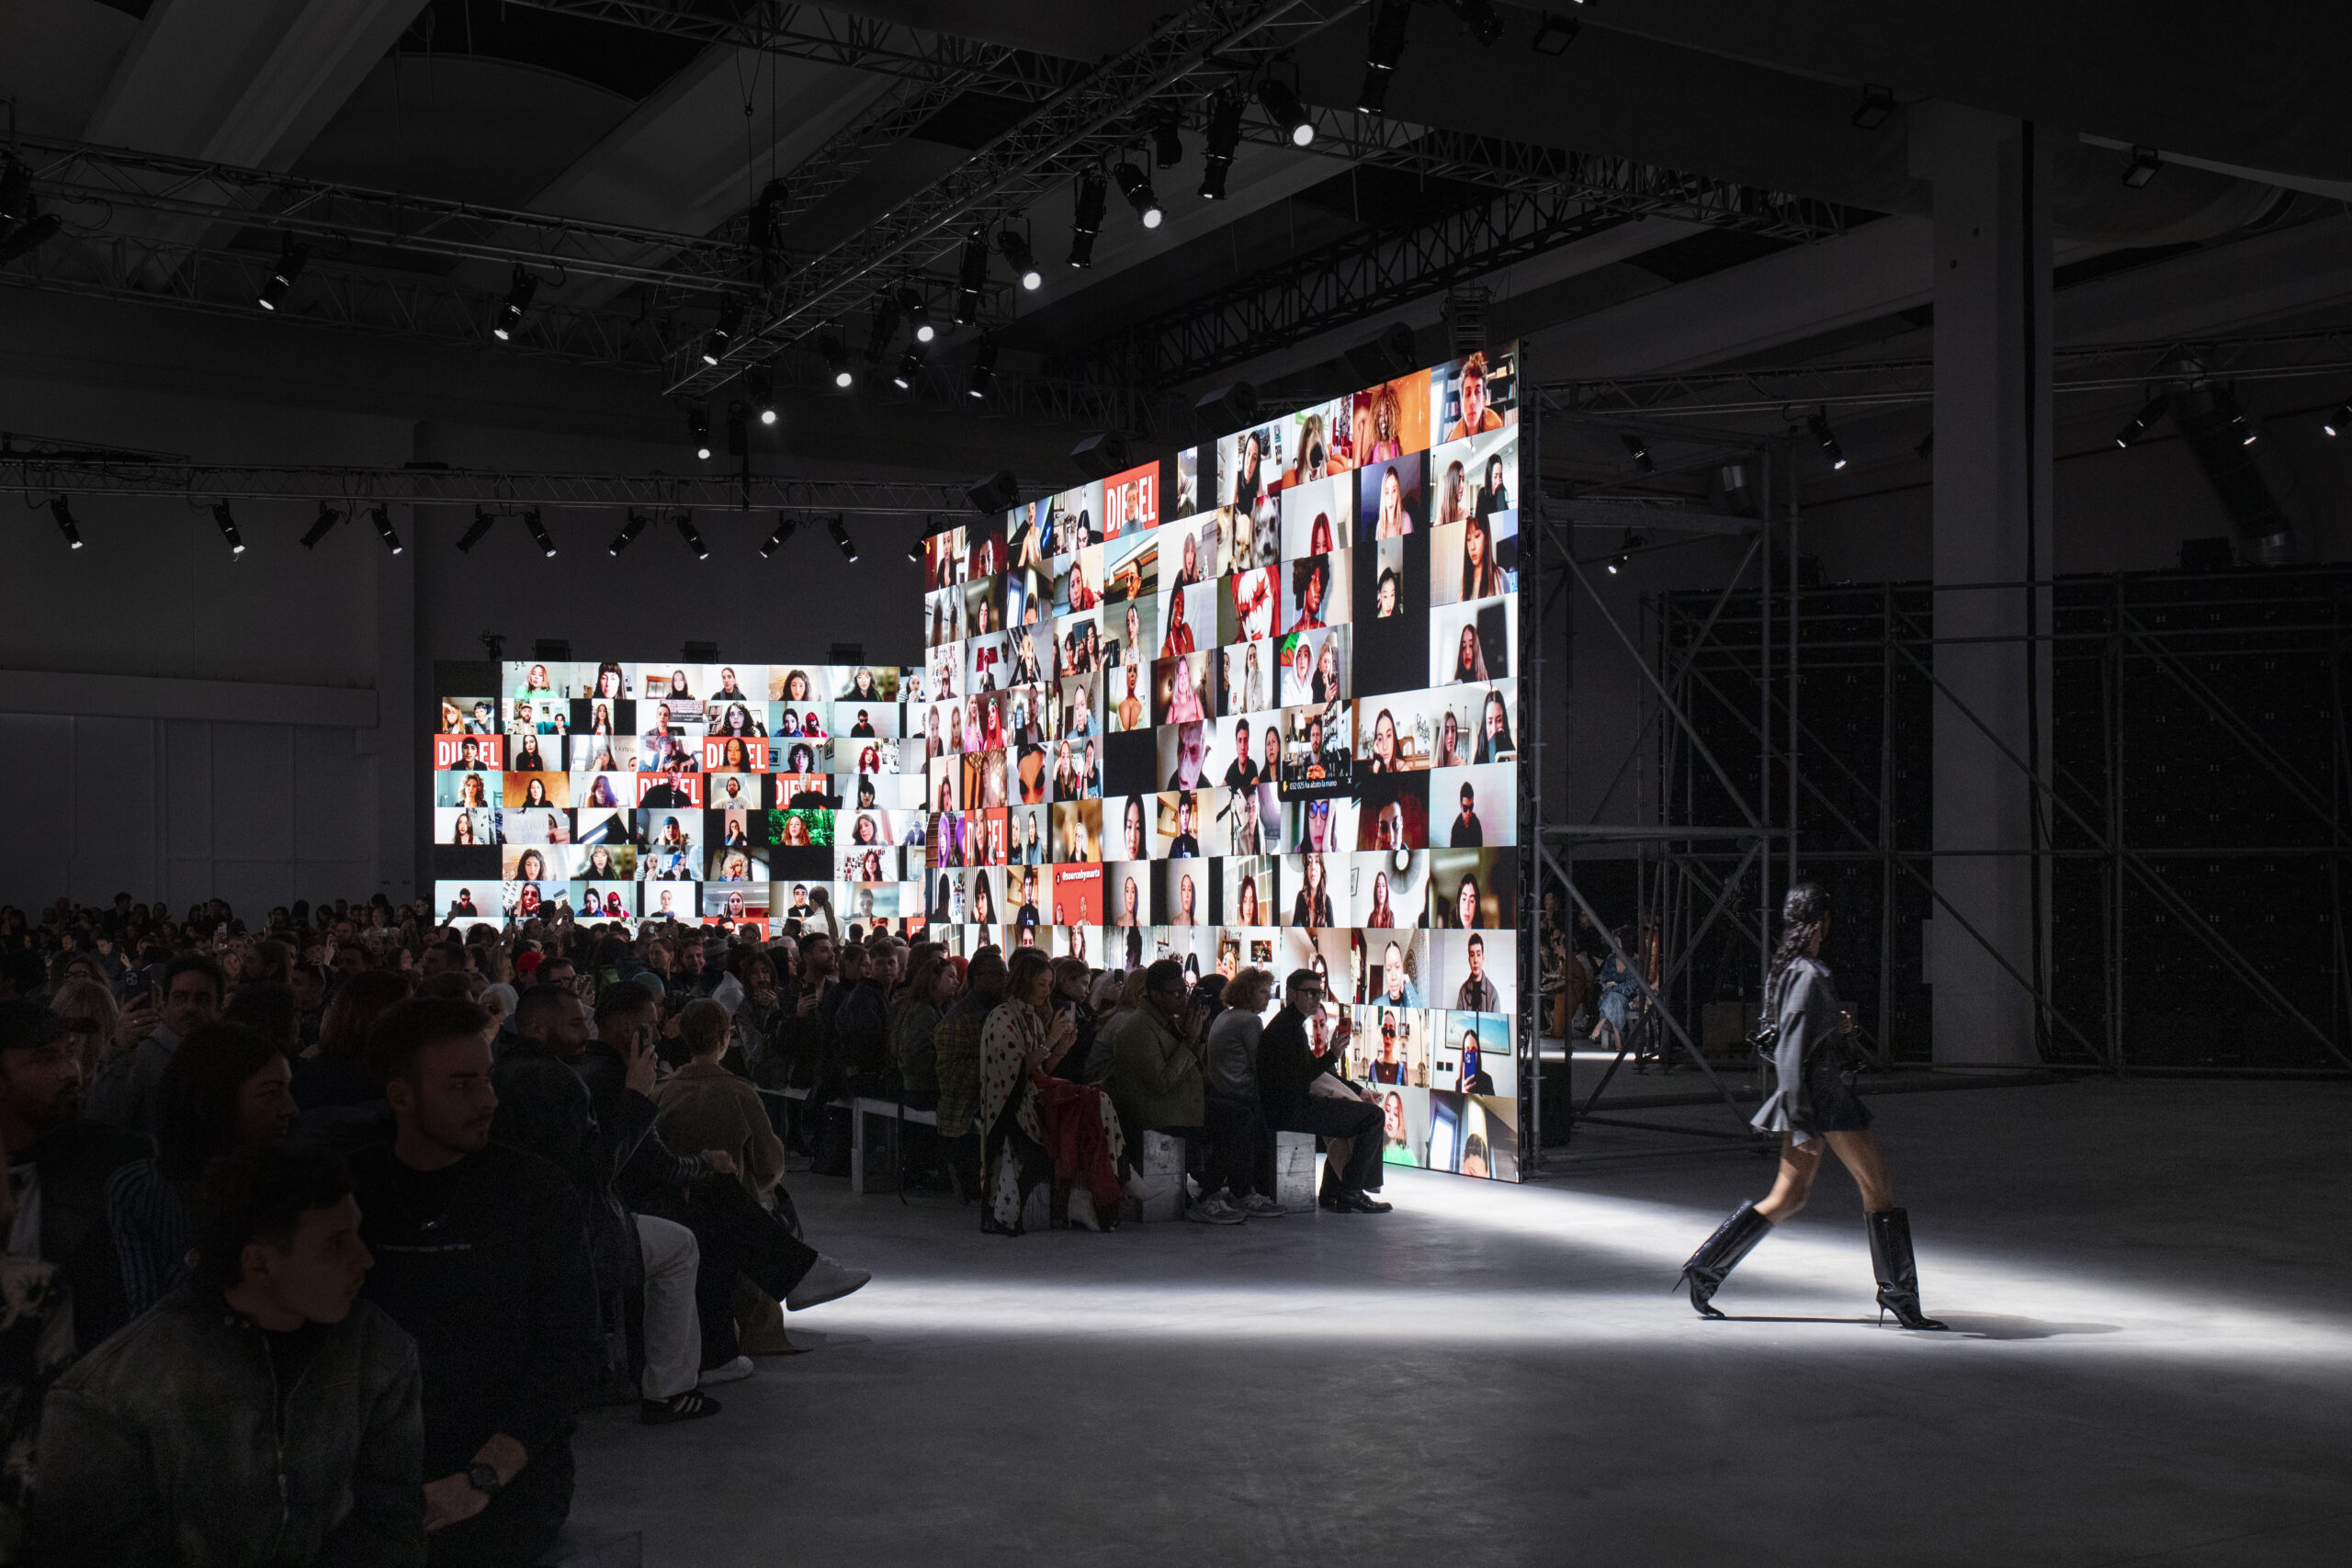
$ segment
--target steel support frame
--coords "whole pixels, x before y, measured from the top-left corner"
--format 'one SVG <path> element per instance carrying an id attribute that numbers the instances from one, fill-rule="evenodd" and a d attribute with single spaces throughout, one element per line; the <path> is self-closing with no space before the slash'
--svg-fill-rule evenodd
<path id="1" fill-rule="evenodd" d="M 1768 770 L 1786 763 L 1793 788 L 1832 821 L 1845 846 L 1790 840 L 1808 862 L 1873 860 L 1881 868 L 1880 995 L 1882 1010 L 1892 1006 L 1893 886 L 1898 875 L 1917 886 L 1973 940 L 1983 940 L 1935 891 L 1930 872 L 1937 860 L 1984 854 L 2031 857 L 2044 864 L 2089 860 L 2103 863 L 2104 1027 L 2097 1038 L 2058 1010 L 2046 976 L 2029 976 L 1996 954 L 2015 981 L 2034 993 L 2039 1010 L 2102 1071 L 2121 1075 L 2136 1071 L 2123 1041 L 2123 900 L 2135 888 L 2190 932 L 2264 1005 L 2315 1040 L 2344 1067 L 2352 1068 L 2345 1036 L 2352 1013 L 2352 958 L 2343 929 L 2343 863 L 2352 848 L 2345 819 L 2345 790 L 2352 773 L 2352 746 L 2340 706 L 2331 703 L 2336 779 L 2312 782 L 2260 738 L 2165 642 L 2200 634 L 2177 628 L 2159 632 L 2136 613 L 2120 578 L 2110 592 L 2112 615 L 2103 629 L 1987 637 L 1939 637 L 1896 601 L 1894 584 L 1880 585 L 1882 637 L 1870 647 L 1811 638 L 1804 644 L 1815 659 L 1873 654 L 1881 667 L 1883 716 L 1891 715 L 1895 671 L 1906 671 L 1963 716 L 2024 778 L 2041 806 L 2076 842 L 2070 846 L 2048 838 L 2035 850 L 1905 849 L 1894 831 L 1891 721 L 1886 720 L 1877 786 L 1866 783 L 1789 708 L 1785 710 L 1791 741 L 1803 738 L 1877 813 L 1871 828 L 1846 814 L 1812 773 L 1795 765 L 1796 751 L 1770 744 L 1773 715 L 1747 729 Z M 2128 838 L 2122 803 L 2127 776 L 2123 692 L 2127 671 L 2136 666 L 2154 671 L 2211 717 L 2234 750 L 2260 765 L 2327 836 L 2325 843 L 2245 845 L 2137 845 Z M 2097 657 L 2102 671 L 2100 779 L 2087 780 L 2053 757 L 2045 768 L 2015 752 L 1935 677 L 1929 652 L 1936 645 L 1984 642 L 2075 644 L 2078 657 Z M 2324 1023 L 2295 1004 L 2164 870 L 2162 863 L 2248 857 L 2325 860 L 2335 895 L 2335 974 Z M 1728 694 L 1711 681 L 1697 657 L 1714 635 L 1720 602 L 1682 648 L 1681 675 L 1731 710 Z M 2329 625 L 2269 626 L 2274 634 L 2324 633 L 2329 638 L 2331 683 L 2339 689 L 2348 643 L 2340 595 Z M 1917 592 L 2012 592 L 2032 586 L 2055 592 L 2062 581 L 1920 586 Z M 1660 658 L 1678 644 L 1669 627 L 1662 627 Z M 1695 777 L 1696 767 L 1686 759 L 1667 770 Z M 2245 630 L 2232 626 L 2211 634 L 2244 641 Z M 1770 601 L 1759 600 L 1758 620 L 1770 623 Z M 2271 650 L 2240 647 L 2233 653 L 2255 658 Z M 1737 650 L 1725 642 L 1716 651 L 1736 660 Z M 1851 597 L 1854 588 L 1819 591 Z"/>
<path id="2" fill-rule="evenodd" d="M 1795 479 L 1785 439 L 1657 424 L 1637 416 L 1582 416 L 1547 390 L 1538 390 L 1523 423 L 1596 425 L 1611 433 L 1638 433 L 1658 443 L 1653 457 L 1660 473 L 1696 471 L 1726 460 L 1752 460 L 1761 472 L 1759 517 L 1730 520 L 1684 507 L 1652 509 L 1636 501 L 1551 492 L 1521 536 L 1532 540 L 1545 590 L 1534 597 L 1539 627 L 1555 585 L 1562 594 L 1577 588 L 1638 673 L 1646 697 L 1643 720 L 1607 792 L 1608 797 L 1661 726 L 1704 758 L 1743 820 L 1737 825 L 1693 824 L 1672 806 L 1663 737 L 1659 741 L 1659 766 L 1635 812 L 1647 821 L 1555 823 L 1537 818 L 1532 831 L 1537 888 L 1561 887 L 1570 905 L 1566 919 L 1584 912 L 1631 971 L 1653 1018 L 1703 1076 L 1730 1117 L 1729 1124 L 1655 1122 L 1610 1113 L 1602 1097 L 1630 1045 L 1621 1040 L 1619 1055 L 1587 1099 L 1564 1098 L 1566 1125 L 1536 1131 L 1555 1151 L 1570 1148 L 1577 1124 L 1614 1125 L 1719 1141 L 1757 1142 L 1737 1094 L 1719 1076 L 1688 1027 L 1673 999 L 1684 966 L 1681 955 L 1653 981 L 1638 953 L 1627 954 L 1574 877 L 1575 849 L 1593 842 L 1638 846 L 1637 881 L 1653 851 L 1660 855 L 1661 888 L 1668 867 L 1710 900 L 1704 915 L 1691 924 L 1690 903 L 1677 902 L 1683 948 L 1702 938 L 1730 909 L 1749 864 L 1758 868 L 1758 895 L 1754 915 L 1760 955 L 1769 951 L 1772 843 L 1789 833 L 1771 819 L 1770 768 L 1764 769 L 1752 804 L 1711 750 L 1665 676 L 1671 675 L 1614 616 L 1574 550 L 1575 529 L 1634 514 L 1657 517 L 1666 527 L 1683 516 L 1707 532 L 1754 535 L 1737 570 L 1718 597 L 1717 615 L 1753 569 L 1768 599 L 1775 522 L 1793 527 Z M 1709 885 L 1698 842 L 1730 840 L 1741 869 Z M 1566 705 L 1566 691 L 1532 699 L 1528 734 L 1539 738 Z M 1759 654 L 1768 660 L 1773 627 L 1759 627 Z M 1563 1072 L 1573 1066 L 1573 1042 L 1564 1038 Z M 1540 1090 L 1541 1042 L 1532 1047 L 1538 1071 L 1528 1078 Z M 1786 671 L 1792 688 L 1798 677 L 1793 657 Z M 1788 491 L 1783 506 L 1775 484 Z"/>

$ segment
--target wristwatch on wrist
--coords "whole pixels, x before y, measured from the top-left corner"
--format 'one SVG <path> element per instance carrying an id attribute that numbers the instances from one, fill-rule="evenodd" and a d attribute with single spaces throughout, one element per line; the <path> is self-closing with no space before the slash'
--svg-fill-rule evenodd
<path id="1" fill-rule="evenodd" d="M 488 1463 L 477 1461 L 469 1465 L 467 1474 L 470 1485 L 486 1496 L 495 1496 L 503 1484 L 495 1467 Z"/>

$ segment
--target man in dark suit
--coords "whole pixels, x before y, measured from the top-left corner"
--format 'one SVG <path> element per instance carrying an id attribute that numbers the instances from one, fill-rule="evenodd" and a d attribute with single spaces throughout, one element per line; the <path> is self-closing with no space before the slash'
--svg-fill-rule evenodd
<path id="1" fill-rule="evenodd" d="M 1355 1088 L 1336 1073 L 1333 1057 L 1315 1055 L 1306 1033 L 1306 1021 L 1321 1010 L 1324 1000 L 1323 980 L 1313 969 L 1293 970 L 1286 986 L 1284 1005 L 1260 1038 L 1258 1073 L 1261 1099 L 1269 1126 L 1278 1130 L 1316 1134 L 1325 1138 L 1329 1154 L 1319 1198 L 1321 1208 L 1335 1213 L 1384 1213 L 1394 1206 L 1371 1195 L 1383 1186 L 1384 1114 L 1373 1091 Z M 1311 1086 L 1327 1076 L 1346 1091 L 1344 1098 L 1317 1091 Z"/>

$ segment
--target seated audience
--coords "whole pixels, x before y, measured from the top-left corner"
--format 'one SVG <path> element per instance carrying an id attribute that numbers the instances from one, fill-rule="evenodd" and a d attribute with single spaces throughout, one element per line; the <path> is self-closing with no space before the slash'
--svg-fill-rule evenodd
<path id="1" fill-rule="evenodd" d="M 17 1256 L 49 1262 L 72 1293 L 72 1317 L 76 1350 L 88 1350 L 129 1320 L 114 1235 L 107 1221 L 106 1189 L 117 1170 L 153 1153 L 148 1138 L 81 1118 L 81 1057 L 62 1020 L 32 999 L 0 999 L 0 1145 L 5 1145 L 15 1201 L 6 1250 Z"/>
<path id="2" fill-rule="evenodd" d="M 183 1039 L 198 1025 L 220 1013 L 228 982 L 222 969 L 210 956 L 191 951 L 169 959 L 161 976 L 161 1021 L 145 1039 L 108 1061 L 89 1091 L 90 1118 L 119 1128 L 151 1135 L 154 1129 L 154 1101 L 163 1071 Z"/>
<path id="3" fill-rule="evenodd" d="M 1306 1035 L 1306 1020 L 1322 1010 L 1324 984 L 1315 970 L 1301 967 L 1290 975 L 1283 1006 L 1260 1037 L 1258 1073 L 1261 1099 L 1269 1124 L 1276 1130 L 1313 1133 L 1324 1138 L 1329 1153 L 1317 1202 L 1329 1212 L 1371 1213 L 1388 1213 L 1393 1206 L 1370 1195 L 1383 1186 L 1384 1115 L 1372 1090 L 1357 1089 L 1338 1073 L 1340 1039 L 1329 1055 L 1316 1055 Z"/>
<path id="4" fill-rule="evenodd" d="M 985 946 L 967 963 L 964 992 L 933 1029 L 933 1055 L 938 1088 L 935 1115 L 950 1178 L 964 1194 L 978 1192 L 984 1130 L 977 1125 L 981 1101 L 981 1041 L 987 1019 L 1004 999 L 1008 969 L 999 951 Z"/>
<path id="5" fill-rule="evenodd" d="M 1111 1068 L 1104 1082 L 1130 1143 L 1138 1141 L 1145 1132 L 1158 1132 L 1204 1145 L 1203 1072 L 1197 1052 L 1182 1032 L 1189 1002 L 1182 964 L 1163 958 L 1147 969 L 1143 1006 L 1119 1016 L 1102 1032 Z M 1188 1208 L 1187 1217 L 1209 1224 L 1239 1224 L 1248 1216 L 1204 1186 L 1203 1200 Z M 1231 1161 L 1220 1154 L 1219 1168 Z"/>
<path id="6" fill-rule="evenodd" d="M 570 1509 L 574 1481 L 571 1444 L 579 1398 L 594 1382 L 602 1355 L 582 1202 L 562 1174 L 534 1156 L 490 1141 L 496 1104 L 483 1010 L 469 1002 L 420 998 L 398 1003 L 377 1021 L 370 1049 L 395 1121 L 394 1141 L 353 1161 L 362 1236 L 376 1260 L 364 1292 L 414 1339 L 422 1382 L 424 1516 L 435 1565 L 530 1563 L 552 1542 Z"/>
<path id="7" fill-rule="evenodd" d="M 600 1100 L 582 1067 L 590 1038 L 590 1023 L 577 993 L 560 986 L 535 986 L 517 1001 L 518 1048 L 492 1070 L 499 1103 L 492 1126 L 497 1141 L 537 1154 L 568 1177 L 582 1201 L 600 1291 L 596 1302 L 607 1345 L 619 1343 L 628 1319 L 628 1295 L 642 1292 L 641 1418 L 649 1424 L 666 1424 L 718 1414 L 718 1403 L 696 1392 L 703 1355 L 695 1292 L 700 1253 L 695 1235 L 678 1221 L 633 1212 L 620 1188 L 620 1175 L 653 1134 L 655 1109 L 650 1098 L 656 1066 L 650 1038 L 632 1044 L 619 1077 Z M 627 992 L 632 1004 L 651 1011 L 650 994 L 632 982 L 607 988 L 605 999 L 617 1004 Z"/>
<path id="8" fill-rule="evenodd" d="M 1250 1217 L 1280 1217 L 1288 1212 L 1273 1195 L 1272 1138 L 1265 1123 L 1256 1076 L 1263 1012 L 1272 998 L 1273 976 L 1268 970 L 1253 966 L 1241 968 L 1223 988 L 1221 999 L 1227 1003 L 1209 1025 L 1204 1055 L 1204 1120 L 1211 1135 L 1210 1162 L 1202 1179 L 1204 1200 L 1229 1191 L 1232 1202 Z"/>
<path id="9" fill-rule="evenodd" d="M 65 1374 L 46 1400 L 28 1560 L 52 1568 L 149 1563 L 422 1563 L 425 1557 L 418 1347 L 361 1289 L 371 1264 L 349 1175 L 333 1155 L 254 1148 L 212 1164 L 195 1194 L 195 1276 Z M 175 1068 L 205 1040 L 198 1031 L 174 1059 Z"/>
<path id="10" fill-rule="evenodd" d="M 133 1317 L 152 1307 L 187 1277 L 193 1235 L 191 1215 L 198 1179 L 213 1160 L 233 1152 L 270 1147 L 284 1142 L 295 1116 L 289 1062 L 277 1044 L 254 1030 L 225 1019 L 198 1026 L 172 1056 L 158 1085 L 156 1154 L 125 1165 L 111 1177 L 106 1190 L 107 1221 L 114 1235 L 128 1312 Z"/>
<path id="11" fill-rule="evenodd" d="M 713 1145 L 689 1156 L 672 1153 L 657 1127 L 648 1132 L 620 1170 L 616 1189 L 643 1224 L 658 1216 L 687 1227 L 700 1252 L 694 1294 L 698 1312 L 697 1355 L 702 1381 L 716 1382 L 745 1375 L 750 1368 L 733 1347 L 732 1306 L 738 1275 L 745 1276 L 792 1311 L 803 1310 L 860 1289 L 870 1276 L 846 1268 L 805 1246 L 743 1191 L 731 1151 Z M 598 1034 L 575 1062 L 602 1118 L 626 1096 L 640 1092 L 623 1077 L 640 1057 L 650 1062 L 659 1026 L 659 1011 L 639 987 L 620 985 L 606 991 L 597 1009 Z"/>
<path id="12" fill-rule="evenodd" d="M 1076 1041 L 1074 1024 L 1050 1010 L 1053 980 L 1050 960 L 1035 948 L 1020 948 L 1009 962 L 1005 1000 L 988 1014 L 980 1042 L 980 1119 L 986 1130 L 982 1168 L 988 1224 L 1002 1234 L 1020 1235 L 1027 1190 L 1050 1179 L 1056 1219 L 1099 1230 L 1116 1226 L 1126 1145 L 1115 1109 L 1100 1089 L 1057 1077 L 1053 1073 Z"/>

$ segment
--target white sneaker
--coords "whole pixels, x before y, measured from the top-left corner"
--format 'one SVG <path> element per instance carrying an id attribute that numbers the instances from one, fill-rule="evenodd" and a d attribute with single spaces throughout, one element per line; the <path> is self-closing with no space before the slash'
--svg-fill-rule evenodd
<path id="1" fill-rule="evenodd" d="M 786 1297 L 784 1303 L 787 1310 L 796 1312 L 843 1297 L 858 1290 L 871 1279 L 870 1271 L 848 1268 L 821 1254 L 818 1260 Z"/>
<path id="2" fill-rule="evenodd" d="M 706 1387 L 744 1379 L 753 1375 L 754 1365 L 750 1357 L 739 1354 L 733 1359 L 719 1366 L 702 1371 L 698 1379 L 698 1386 Z"/>
<path id="3" fill-rule="evenodd" d="M 1290 1212 L 1285 1206 L 1266 1194 L 1254 1192 L 1240 1201 L 1238 1207 L 1247 1218 L 1268 1218 L 1286 1216 Z"/>
<path id="4" fill-rule="evenodd" d="M 1248 1216 L 1222 1197 L 1210 1197 L 1186 1209 L 1185 1217 L 1198 1223 L 1223 1225 L 1239 1224 L 1245 1223 Z"/>

